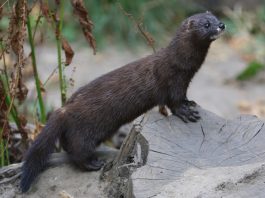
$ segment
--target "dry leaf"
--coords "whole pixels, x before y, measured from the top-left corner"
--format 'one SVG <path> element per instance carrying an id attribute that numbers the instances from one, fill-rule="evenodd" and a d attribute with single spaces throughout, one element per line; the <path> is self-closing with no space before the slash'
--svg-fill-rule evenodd
<path id="1" fill-rule="evenodd" d="M 27 6 L 27 2 L 26 0 L 22 0 L 20 1 L 16 1 L 18 2 L 14 5 L 10 19 L 9 28 L 9 41 L 12 49 L 15 54 L 17 55 L 18 59 L 18 66 L 22 66 L 21 65 L 20 63 L 23 61 L 24 49 L 23 51 L 23 46 L 26 34 L 26 22 Z"/>
<path id="2" fill-rule="evenodd" d="M 27 119 L 26 119 L 25 115 L 19 115 L 20 124 L 24 127 L 25 127 L 27 123 Z"/>
<path id="3" fill-rule="evenodd" d="M 45 3 L 42 2 L 44 1 L 40 1 L 40 8 L 42 13 L 45 18 L 49 21 L 49 17 L 50 19 L 49 14 L 49 8 L 47 4 Z"/>
<path id="4" fill-rule="evenodd" d="M 45 126 L 41 123 L 37 121 L 35 123 L 35 127 L 33 131 L 32 129 L 32 133 L 29 133 L 29 137 L 31 140 L 35 140 L 38 135 L 44 127 Z"/>
<path id="5" fill-rule="evenodd" d="M 0 21 L 2 17 L 2 15 L 3 7 L 4 6 L 0 7 Z"/>
<path id="6" fill-rule="evenodd" d="M 43 15 L 50 24 L 53 20 L 57 25 L 58 19 L 55 13 L 50 10 L 48 4 L 44 3 L 42 2 L 44 1 L 40 1 L 40 8 Z M 56 36 L 58 36 L 58 33 L 56 33 Z M 57 31 L 56 29 L 55 31 Z"/>
<path id="7" fill-rule="evenodd" d="M 239 111 L 246 112 L 250 112 L 251 110 L 251 106 L 250 102 L 243 100 L 238 103 L 238 108 L 241 110 Z"/>
<path id="8" fill-rule="evenodd" d="M 74 14 L 79 18 L 79 22 L 81 26 L 85 37 L 88 41 L 93 50 L 94 54 L 96 54 L 96 42 L 94 37 L 92 33 L 93 23 L 89 18 L 88 13 L 85 7 L 84 6 L 83 0 L 71 0 L 74 11 Z"/>
<path id="9" fill-rule="evenodd" d="M 239 102 L 238 105 L 239 110 L 243 113 L 249 114 L 253 114 L 259 117 L 265 117 L 265 101 L 263 100 L 259 100 L 252 102 L 244 100 L 243 100 Z"/>
<path id="10" fill-rule="evenodd" d="M 67 40 L 62 37 L 59 32 L 58 18 L 57 18 L 56 14 L 49 10 L 48 4 L 42 2 L 41 0 L 41 10 L 43 15 L 46 19 L 49 22 L 54 21 L 56 25 L 55 30 L 55 32 L 56 38 L 61 40 L 62 44 L 62 49 L 64 50 L 66 59 L 65 65 L 67 66 L 67 65 L 71 64 L 73 56 L 74 56 L 74 52 L 71 47 Z M 57 7 L 60 3 L 60 1 L 58 0 L 56 0 Z"/>
<path id="11" fill-rule="evenodd" d="M 18 102 L 23 102 L 26 98 L 27 97 L 28 89 L 24 83 L 22 82 L 22 78 L 21 74 L 20 75 L 21 77 L 19 78 L 16 91 L 16 98 L 20 101 Z"/>
<path id="12" fill-rule="evenodd" d="M 46 92 L 46 91 L 42 82 L 39 80 L 40 88 L 41 92 L 44 92 L 42 93 Z"/>
<path id="13" fill-rule="evenodd" d="M 74 52 L 71 47 L 67 40 L 63 38 L 62 39 L 62 49 L 64 50 L 66 59 L 65 64 L 67 67 L 70 63 L 71 64 L 73 56 L 74 56 Z"/>
<path id="14" fill-rule="evenodd" d="M 56 4 L 59 5 L 60 5 L 60 0 L 55 0 Z"/>
<path id="15" fill-rule="evenodd" d="M 16 72 L 14 73 L 13 80 L 13 87 L 12 91 L 15 91 L 15 95 L 20 100 L 18 101 L 23 101 L 25 98 L 27 94 L 27 89 L 25 85 L 23 84 L 22 79 L 22 68 L 24 67 L 25 63 L 24 53 L 24 49 L 23 47 L 26 34 L 26 28 L 27 6 L 27 1 L 25 0 L 20 0 L 22 1 L 17 1 L 17 2 L 14 6 L 11 14 L 9 26 L 9 44 L 11 47 L 12 51 L 16 54 L 17 60 L 15 64 L 14 63 L 14 68 L 16 68 Z"/>
<path id="16" fill-rule="evenodd" d="M 63 190 L 63 191 L 60 192 L 59 195 L 61 198 L 73 198 L 73 196 L 68 193 L 67 192 Z"/>

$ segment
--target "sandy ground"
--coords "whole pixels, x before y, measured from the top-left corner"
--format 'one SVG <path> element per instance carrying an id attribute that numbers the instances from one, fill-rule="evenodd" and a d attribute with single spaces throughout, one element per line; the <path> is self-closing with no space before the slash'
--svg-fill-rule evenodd
<path id="1" fill-rule="evenodd" d="M 238 54 L 220 39 L 212 44 L 207 58 L 201 69 L 193 80 L 188 91 L 189 98 L 194 100 L 204 108 L 226 118 L 233 118 L 240 113 L 238 107 L 238 103 L 243 100 L 253 102 L 261 100 L 265 98 L 264 85 L 265 87 L 265 80 L 263 83 L 252 81 L 244 84 L 234 83 L 233 79 L 242 69 L 246 67 L 246 63 L 242 60 Z M 108 50 L 100 51 L 94 56 L 89 48 L 80 48 L 74 47 L 75 52 L 75 56 L 71 65 L 66 68 L 66 76 L 75 80 L 74 86 L 70 86 L 68 90 L 68 95 L 72 95 L 70 94 L 79 87 L 89 82 L 99 76 L 105 73 L 122 66 L 132 61 L 145 56 L 153 52 L 149 48 L 137 50 L 134 53 L 120 48 L 109 48 Z M 45 81 L 56 66 L 56 48 L 52 48 L 42 47 L 37 49 L 38 65 L 42 81 Z M 60 96 L 57 82 L 48 84 L 46 97 L 50 106 L 60 107 Z M 34 90 L 34 81 L 29 81 L 28 86 Z M 57 78 L 57 73 L 52 81 Z M 35 92 L 30 92 L 31 96 Z"/>
<path id="2" fill-rule="evenodd" d="M 84 172 L 76 169 L 72 166 L 68 164 L 69 165 L 61 165 L 57 167 L 45 170 L 44 174 L 41 174 L 32 185 L 30 192 L 23 194 L 18 190 L 19 181 L 18 179 L 14 185 L 0 185 L 0 197 L 3 198 L 57 198 L 85 198 L 90 197 L 99 198 L 104 197 L 103 193 L 104 189 L 103 183 L 99 183 L 99 178 L 100 172 Z"/>

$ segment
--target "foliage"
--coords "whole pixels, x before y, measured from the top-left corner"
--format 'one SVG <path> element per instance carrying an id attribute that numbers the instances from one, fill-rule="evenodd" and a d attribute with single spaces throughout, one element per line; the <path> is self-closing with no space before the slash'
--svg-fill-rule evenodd
<path id="1" fill-rule="evenodd" d="M 35 52 L 35 48 L 36 44 L 35 37 L 42 30 L 43 24 L 49 29 L 56 41 L 57 47 L 57 51 L 60 88 L 62 105 L 66 100 L 66 91 L 67 83 L 64 76 L 64 67 L 71 64 L 74 53 L 68 41 L 62 35 L 65 4 L 65 0 L 51 2 L 46 0 L 40 1 L 34 1 L 20 0 L 18 1 L 6 1 L 0 4 L 0 88 L 0 96 L 1 100 L 0 107 L 0 166 L 6 165 L 12 162 L 20 161 L 31 139 L 33 132 L 37 133 L 42 129 L 41 124 L 45 123 L 47 115 L 46 114 L 45 101 L 42 99 L 45 92 L 44 84 L 40 81 L 37 65 L 37 58 Z M 30 129 L 27 124 L 27 117 L 18 111 L 18 107 L 26 101 L 28 90 L 24 82 L 24 69 L 27 67 L 32 67 L 33 72 L 32 76 L 35 80 L 38 108 L 34 107 L 33 114 L 36 126 Z M 89 17 L 82 0 L 71 0 L 72 9 L 85 37 L 95 53 L 95 39 L 92 34 L 92 30 L 93 24 Z M 26 56 L 24 48 L 26 38 L 28 40 L 31 50 L 30 54 Z M 62 60 L 62 49 L 65 53 L 65 61 Z"/>
<path id="2" fill-rule="evenodd" d="M 129 12 L 133 16 L 135 17 L 135 20 L 143 24 L 143 28 L 152 34 L 158 43 L 167 37 L 169 32 L 174 31 L 179 22 L 189 14 L 195 11 L 195 8 L 191 5 L 187 6 L 184 1 L 178 0 L 172 0 L 168 1 L 162 0 L 151 0 L 147 1 L 141 0 L 130 1 L 124 0 L 117 1 L 111 0 L 100 0 L 96 1 L 84 1 L 89 9 L 91 18 L 96 22 L 94 32 L 98 45 L 103 46 L 107 41 L 111 41 L 114 43 L 118 43 L 122 41 L 126 46 L 134 46 L 142 43 L 141 37 L 137 33 L 135 26 L 128 17 L 125 16 L 119 5 L 121 5 L 125 11 Z"/>
<path id="3" fill-rule="evenodd" d="M 250 62 L 246 69 L 245 69 L 237 76 L 237 80 L 247 80 L 254 77 L 258 72 L 265 69 L 265 65 L 258 62 Z"/>
<path id="4" fill-rule="evenodd" d="M 249 79 L 253 77 L 263 69 L 265 64 L 265 55 L 264 57 L 265 51 L 265 4 L 259 7 L 256 12 L 249 12 L 244 10 L 240 7 L 236 7 L 234 10 L 226 9 L 225 13 L 227 17 L 226 23 L 228 27 L 229 32 L 232 37 L 230 42 L 232 46 L 239 51 L 243 58 L 247 63 L 247 68 L 238 75 L 237 80 L 245 80 Z"/>

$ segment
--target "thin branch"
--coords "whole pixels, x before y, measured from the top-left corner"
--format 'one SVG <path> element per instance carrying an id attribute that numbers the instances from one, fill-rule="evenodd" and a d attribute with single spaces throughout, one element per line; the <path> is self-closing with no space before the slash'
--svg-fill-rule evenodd
<path id="1" fill-rule="evenodd" d="M 6 0 L 0 7 L 0 9 L 6 4 L 9 0 Z"/>
<path id="2" fill-rule="evenodd" d="M 144 39 L 147 43 L 147 45 L 151 47 L 154 53 L 156 52 L 154 45 L 155 41 L 154 40 L 150 34 L 150 33 L 144 30 L 143 27 L 143 23 L 141 21 L 137 21 L 132 14 L 128 13 L 122 6 L 120 2 L 116 3 L 118 4 L 119 8 L 125 16 L 126 16 L 134 23 L 137 28 L 137 29 L 140 34 Z"/>

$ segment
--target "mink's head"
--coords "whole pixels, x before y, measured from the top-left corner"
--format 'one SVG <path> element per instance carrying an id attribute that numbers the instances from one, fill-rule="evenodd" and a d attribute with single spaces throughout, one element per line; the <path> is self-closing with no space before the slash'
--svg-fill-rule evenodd
<path id="1" fill-rule="evenodd" d="M 218 38 L 223 32 L 225 28 L 225 24 L 220 21 L 211 13 L 209 12 L 205 12 L 207 13 L 202 13 L 196 14 L 188 18 L 183 22 L 182 26 L 185 30 L 185 32 L 189 32 L 190 37 L 192 40 L 206 42 L 211 42 Z"/>

